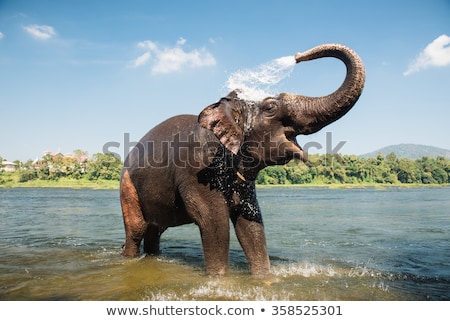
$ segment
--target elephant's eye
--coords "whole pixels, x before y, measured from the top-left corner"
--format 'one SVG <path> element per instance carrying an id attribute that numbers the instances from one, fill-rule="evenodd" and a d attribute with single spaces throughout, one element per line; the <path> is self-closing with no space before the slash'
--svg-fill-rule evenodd
<path id="1" fill-rule="evenodd" d="M 263 106 L 263 112 L 264 116 L 270 118 L 274 117 L 278 110 L 278 105 L 276 101 L 274 100 L 270 100 L 272 101 L 266 101 L 264 105 Z"/>

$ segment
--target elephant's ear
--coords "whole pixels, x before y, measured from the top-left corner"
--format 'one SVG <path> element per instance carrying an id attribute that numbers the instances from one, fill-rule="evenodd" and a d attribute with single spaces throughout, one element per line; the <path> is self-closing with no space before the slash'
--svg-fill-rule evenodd
<path id="1" fill-rule="evenodd" d="M 244 133 L 243 124 L 241 112 L 236 104 L 236 93 L 232 92 L 227 97 L 223 98 L 218 102 L 207 107 L 201 112 L 198 118 L 198 121 L 201 126 L 207 129 L 212 130 L 215 135 L 226 148 L 236 154 L 238 153 L 240 146 L 242 142 Z"/>

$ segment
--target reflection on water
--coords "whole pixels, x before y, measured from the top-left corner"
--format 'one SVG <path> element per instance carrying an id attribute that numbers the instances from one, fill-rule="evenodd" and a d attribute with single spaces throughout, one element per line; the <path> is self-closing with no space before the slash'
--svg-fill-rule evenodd
<path id="1" fill-rule="evenodd" d="M 205 276 L 199 232 L 193 224 L 170 229 L 162 237 L 162 256 L 127 259 L 120 256 L 124 233 L 117 191 L 25 189 L 0 189 L 0 299 L 5 300 L 450 300 L 450 245 L 449 188 L 424 189 L 348 190 L 275 188 L 257 190 L 263 214 L 273 274 L 263 279 L 253 279 L 248 275 L 246 260 L 233 234 L 230 252 L 230 267 L 226 277 L 212 278 Z"/>

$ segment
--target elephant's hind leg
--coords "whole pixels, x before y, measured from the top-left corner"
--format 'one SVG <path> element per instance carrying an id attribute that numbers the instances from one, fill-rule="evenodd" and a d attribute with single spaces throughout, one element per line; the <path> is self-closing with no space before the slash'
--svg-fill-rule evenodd
<path id="1" fill-rule="evenodd" d="M 146 231 L 144 235 L 144 252 L 148 254 L 155 255 L 161 254 L 160 253 L 160 237 L 163 231 L 160 229 L 158 225 L 150 224 L 149 224 Z"/>
<path id="2" fill-rule="evenodd" d="M 147 224 L 145 221 L 141 208 L 136 190 L 130 178 L 128 171 L 125 171 L 122 177 L 120 195 L 125 231 L 126 237 L 125 244 L 123 248 L 122 255 L 127 256 L 138 256 L 141 242 L 147 229 Z"/>

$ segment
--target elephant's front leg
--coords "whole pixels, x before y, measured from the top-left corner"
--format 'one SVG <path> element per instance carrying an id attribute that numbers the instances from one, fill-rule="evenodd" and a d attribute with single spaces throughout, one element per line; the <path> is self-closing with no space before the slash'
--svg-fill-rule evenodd
<path id="1" fill-rule="evenodd" d="M 229 221 L 227 216 L 226 219 L 207 223 L 204 227 L 200 226 L 200 229 L 205 263 L 206 273 L 211 276 L 220 275 L 224 275 L 228 264 L 229 254 L 229 245 L 230 241 L 229 228 Z"/>
<path id="2" fill-rule="evenodd" d="M 228 264 L 230 235 L 229 211 L 221 193 L 214 190 L 209 190 L 209 187 L 200 186 L 198 190 L 187 184 L 186 188 L 180 188 L 180 193 L 183 198 L 186 209 L 188 214 L 199 228 L 201 236 L 205 265 L 206 273 L 211 276 L 218 275 L 224 275 Z"/>
<path id="3" fill-rule="evenodd" d="M 264 276 L 270 273 L 270 263 L 266 243 L 264 228 L 262 223 L 260 222 L 248 220 L 240 215 L 233 219 L 236 234 L 247 258 L 251 274 L 255 276 Z"/>

